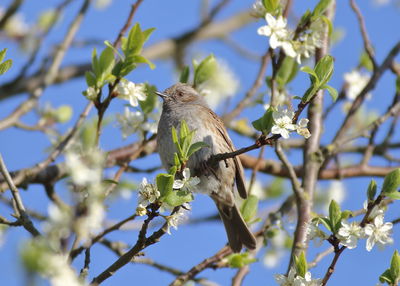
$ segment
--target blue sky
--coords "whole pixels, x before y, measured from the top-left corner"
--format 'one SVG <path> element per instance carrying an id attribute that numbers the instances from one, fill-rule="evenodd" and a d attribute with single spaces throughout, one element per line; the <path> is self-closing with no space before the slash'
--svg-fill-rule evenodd
<path id="1" fill-rule="evenodd" d="M 185 271 L 220 249 L 226 241 L 223 225 L 219 222 L 184 226 L 162 238 L 161 242 L 145 250 L 145 254 L 156 261 Z M 199 22 L 200 1 L 171 0 L 167 1 L 145 0 L 135 16 L 134 22 L 139 22 L 143 28 L 157 28 L 146 44 L 150 45 L 164 39 L 174 37 L 196 26 Z M 395 244 L 386 248 L 384 252 L 375 249 L 370 253 L 366 252 L 364 240 L 356 249 L 344 251 L 329 285 L 375 285 L 380 274 L 388 267 L 391 256 L 400 238 L 399 230 L 394 233 Z M 348 72 L 356 66 L 363 47 L 356 18 L 347 1 L 338 1 L 334 27 L 343 30 L 343 39 L 333 47 L 332 54 L 335 59 L 335 71 L 330 84 L 339 90 L 343 82 L 343 73 Z M 1 131 L 0 150 L 10 170 L 28 167 L 47 157 L 45 150 L 49 145 L 48 138 L 42 134 L 11 129 Z M 391 48 L 400 39 L 393 29 L 400 26 L 399 9 L 392 5 L 378 7 L 370 0 L 363 0 L 358 3 L 364 15 L 371 41 L 375 47 L 377 62 L 381 63 Z M 90 9 L 77 35 L 77 39 L 113 40 L 125 21 L 131 1 L 114 0 L 111 6 L 105 10 Z M 191 46 L 187 59 L 190 64 L 190 56 L 214 54 L 227 62 L 239 79 L 241 85 L 237 96 L 232 100 L 232 104 L 237 103 L 252 84 L 258 69 L 258 62 L 241 58 L 238 54 L 219 41 L 213 40 Z M 40 101 L 41 106 L 50 101 L 54 107 L 65 103 L 74 107 L 73 121 L 60 125 L 60 130 L 68 130 L 87 102 L 81 93 L 86 87 L 83 79 L 77 79 L 47 89 Z M 14 229 L 7 234 L 5 243 L 1 248 L 0 262 L 4 274 L 2 280 L 8 285 L 24 285 L 23 274 L 16 251 L 20 246 L 23 239 L 28 237 L 23 229 Z M 173 280 L 172 275 L 153 269 L 148 266 L 131 264 L 120 270 L 102 285 L 122 285 L 136 283 L 146 285 L 165 285 Z M 176 76 L 172 61 L 155 61 L 156 70 L 142 66 L 126 77 L 133 82 L 149 82 L 162 90 L 175 82 Z M 262 264 L 262 250 L 258 262 L 254 263 L 243 285 L 274 285 L 273 274 L 286 272 L 289 255 L 285 256 L 278 267 L 269 270 Z M 258 36 L 255 30 L 265 23 L 261 20 L 233 33 L 233 39 L 252 52 L 261 56 L 268 44 L 267 38 Z M 394 92 L 394 77 L 387 72 L 373 92 L 373 97 L 367 104 L 367 109 L 383 112 Z M 346 179 L 347 196 L 342 207 L 353 210 L 362 209 L 369 178 Z M 56 27 L 44 44 L 43 53 L 48 53 L 53 45 L 63 39 L 67 26 L 79 7 L 81 1 L 75 1 L 66 11 L 63 22 Z M 14 66 L 7 75 L 0 77 L 0 84 L 13 78 L 26 59 L 26 55 L 17 48 L 16 44 L 0 39 L 0 48 L 8 48 L 7 58 L 13 58 Z M 90 278 L 98 274 L 117 258 L 102 246 L 95 246 L 92 251 L 92 264 L 90 270 Z M 131 137 L 122 142 L 120 133 L 114 122 L 105 127 L 101 140 L 101 148 L 108 150 L 133 142 Z M 129 216 L 135 207 L 135 196 L 130 200 L 119 199 L 109 201 L 109 217 L 115 221 Z M 59 1 L 26 1 L 21 10 L 28 23 L 33 23 L 41 11 L 55 5 Z M 26 204 L 45 212 L 48 204 L 41 186 L 32 186 L 22 195 Z M 197 195 L 192 205 L 191 217 L 195 218 L 215 214 L 215 208 L 211 200 L 203 195 Z M 66 65 L 89 61 L 93 45 L 85 48 L 71 48 L 62 63 Z M 329 117 L 321 142 L 329 143 L 344 115 L 339 107 Z M 222 285 L 228 285 L 236 270 L 223 269 L 218 271 L 208 270 L 198 276 L 208 278 Z M 234 0 L 216 19 L 220 20 L 251 6 L 252 1 Z M 296 19 L 308 8 L 312 8 L 318 1 L 295 1 L 294 14 L 288 19 L 293 28 Z M 290 84 L 291 93 L 301 96 L 309 82 L 307 74 L 299 74 L 294 82 Z M 1 117 L 7 115 L 24 99 L 24 95 L 1 102 Z M 137 237 L 136 230 L 111 234 L 110 239 L 121 239 L 133 243 Z M 328 255 L 313 272 L 313 277 L 323 277 L 332 257 Z M 160 166 L 158 156 L 154 155 L 144 160 L 133 162 L 133 166 Z M 262 115 L 262 106 L 245 110 L 243 115 L 253 120 Z M 115 101 L 106 113 L 110 115 L 122 112 L 124 103 Z M 233 141 L 237 147 L 248 146 L 252 141 L 232 134 Z M 143 175 L 154 180 L 155 174 L 139 174 L 125 177 L 140 182 Z M 282 200 L 272 200 L 263 204 L 269 211 L 277 207 Z M 389 209 L 386 220 L 396 219 L 396 204 Z M 322 248 L 311 248 L 309 258 L 327 247 L 326 242 Z M 266 148 L 265 158 L 276 158 L 271 148 Z M 271 176 L 259 175 L 260 181 L 265 184 L 271 180 Z M 0 214 L 6 216 L 11 211 L 0 204 Z M 300 154 L 293 153 L 291 157 L 294 163 L 300 163 Z M 79 270 L 83 263 L 83 257 L 79 257 L 74 264 Z M 32 122 L 36 117 L 30 113 L 23 118 L 27 122 Z M 65 196 L 65 181 L 57 185 Z M 36 62 L 29 71 L 35 71 L 40 63 Z M 216 110 L 220 113 L 225 109 L 221 107 Z M 372 162 L 383 165 L 378 159 Z M 378 185 L 383 181 L 377 177 Z M 326 102 L 332 102 L 327 95 Z M 4 1 L 6 6 L 12 1 Z M 267 90 L 265 84 L 261 91 Z"/>

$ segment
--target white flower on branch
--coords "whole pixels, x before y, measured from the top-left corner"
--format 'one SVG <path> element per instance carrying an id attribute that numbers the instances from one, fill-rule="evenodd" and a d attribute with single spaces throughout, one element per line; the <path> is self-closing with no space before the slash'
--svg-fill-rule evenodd
<path id="1" fill-rule="evenodd" d="M 92 101 L 96 100 L 99 92 L 99 90 L 93 87 L 88 87 L 83 93 L 86 98 L 90 101 Z"/>
<path id="2" fill-rule="evenodd" d="M 287 23 L 286 18 L 285 20 L 281 14 L 276 20 L 271 14 L 267 13 L 265 16 L 265 19 L 268 25 L 263 26 L 259 28 L 257 32 L 259 35 L 263 35 L 269 37 L 269 42 L 271 49 L 275 49 L 281 46 L 287 56 L 292 57 L 296 57 L 296 53 L 294 49 L 292 44 L 289 39 L 289 32 L 286 28 Z"/>
<path id="3" fill-rule="evenodd" d="M 340 240 L 340 243 L 350 249 L 356 248 L 358 240 L 362 235 L 362 229 L 360 225 L 356 222 L 352 222 L 350 223 L 345 220 L 341 221 L 342 226 L 339 230 L 337 235 Z"/>
<path id="4" fill-rule="evenodd" d="M 136 215 L 141 216 L 143 216 L 147 214 L 147 210 L 145 206 L 141 204 L 139 204 L 136 209 Z"/>
<path id="5" fill-rule="evenodd" d="M 356 70 L 354 70 L 349 73 L 344 73 L 344 78 L 346 86 L 346 95 L 348 99 L 353 100 L 356 98 L 365 87 L 369 81 L 370 80 L 370 76 L 363 74 Z M 367 93 L 367 97 L 371 96 Z"/>
<path id="6" fill-rule="evenodd" d="M 13 38 L 17 38 L 22 37 L 28 34 L 29 30 L 29 27 L 27 23 L 26 23 L 23 15 L 19 13 L 14 13 L 8 20 L 3 28 L 4 31 L 8 37 Z M 3 8 L 1 6 L 0 9 L 0 20 L 3 16 L 5 12 Z"/>
<path id="7" fill-rule="evenodd" d="M 182 208 L 181 208 L 174 214 L 166 217 L 167 223 L 167 233 L 170 234 L 171 234 L 170 229 L 170 227 L 172 227 L 176 230 L 178 229 L 178 225 L 185 221 L 187 218 L 186 211 Z"/>
<path id="8" fill-rule="evenodd" d="M 70 257 L 64 255 L 53 253 L 48 253 L 42 257 L 44 264 L 48 267 L 45 267 L 45 276 L 49 276 L 50 284 L 53 286 L 83 286 L 84 284 L 78 277 L 74 270 L 71 267 L 68 262 Z"/>
<path id="9" fill-rule="evenodd" d="M 310 221 L 312 222 L 306 223 L 306 240 L 309 241 L 314 241 L 314 244 L 317 246 L 321 246 L 324 240 L 325 240 L 330 236 L 324 232 L 318 227 L 318 223 L 314 221 Z"/>
<path id="10" fill-rule="evenodd" d="M 124 99 L 129 101 L 131 106 L 135 107 L 139 105 L 138 101 L 144 101 L 146 98 L 145 90 L 145 86 L 142 84 L 136 84 L 130 81 L 122 79 L 118 84 L 116 90 L 116 91 L 119 95 L 120 98 Z"/>
<path id="11" fill-rule="evenodd" d="M 184 179 L 180 180 L 179 179 L 174 181 L 173 186 L 174 189 L 180 189 L 193 192 L 198 184 L 200 183 L 200 179 L 197 177 L 191 177 L 190 170 L 189 168 L 185 168 L 182 173 Z"/>
<path id="12" fill-rule="evenodd" d="M 146 178 L 143 178 L 139 188 L 139 195 L 138 204 L 143 206 L 147 206 L 148 204 L 153 203 L 160 197 L 160 193 L 157 188 L 156 185 L 149 183 L 148 182 Z"/>
<path id="13" fill-rule="evenodd" d="M 307 127 L 309 120 L 305 118 L 302 118 L 296 126 L 296 130 L 298 134 L 302 136 L 306 139 L 308 139 L 311 135 L 311 134 Z"/>
<path id="14" fill-rule="evenodd" d="M 102 176 L 103 155 L 98 151 L 92 150 L 87 153 L 85 158 L 76 153 L 72 151 L 68 151 L 66 154 L 66 162 L 67 168 L 71 176 L 72 181 L 77 185 L 82 186 L 86 186 L 98 184 L 100 183 Z"/>
<path id="15" fill-rule="evenodd" d="M 275 134 L 279 134 L 285 139 L 289 138 L 289 135 L 291 131 L 296 130 L 296 127 L 292 122 L 294 116 L 294 112 L 288 110 L 280 106 L 277 111 L 273 111 L 273 117 L 275 124 L 271 129 L 271 133 Z"/>
<path id="16" fill-rule="evenodd" d="M 288 275 L 287 276 L 280 274 L 275 275 L 275 279 L 278 284 L 282 286 L 317 286 L 321 285 L 322 280 L 320 279 L 312 279 L 311 274 L 310 272 L 306 272 L 304 277 L 302 277 L 296 274 L 296 271 L 293 266 L 289 271 Z"/>
<path id="17" fill-rule="evenodd" d="M 130 135 L 138 131 L 142 125 L 144 120 L 144 114 L 140 111 L 130 111 L 129 107 L 125 107 L 124 112 L 124 114 L 118 114 L 116 115 L 119 126 L 121 129 L 123 138 L 125 139 L 126 138 Z"/>
<path id="18" fill-rule="evenodd" d="M 367 224 L 364 228 L 364 234 L 368 237 L 367 241 L 366 246 L 367 251 L 371 251 L 371 250 L 376 243 L 379 248 L 383 249 L 385 245 L 393 243 L 393 238 L 391 237 L 393 225 L 391 222 L 384 223 L 384 215 L 379 215 L 374 218 L 373 223 Z"/>

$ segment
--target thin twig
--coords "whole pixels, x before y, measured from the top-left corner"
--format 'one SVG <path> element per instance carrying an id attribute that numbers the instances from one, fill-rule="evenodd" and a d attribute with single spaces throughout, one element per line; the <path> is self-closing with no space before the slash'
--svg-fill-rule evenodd
<path id="1" fill-rule="evenodd" d="M 17 216 L 24 228 L 34 236 L 39 236 L 40 232 L 36 229 L 33 223 L 30 219 L 26 212 L 24 205 L 20 196 L 19 191 L 16 187 L 11 177 L 3 160 L 3 158 L 1 154 L 0 155 L 0 170 L 8 185 L 10 189 L 15 203 L 16 213 Z"/>

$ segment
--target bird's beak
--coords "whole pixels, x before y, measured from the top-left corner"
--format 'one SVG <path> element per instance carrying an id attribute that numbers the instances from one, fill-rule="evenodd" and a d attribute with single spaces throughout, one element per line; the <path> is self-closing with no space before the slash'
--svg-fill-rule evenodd
<path id="1" fill-rule="evenodd" d="M 169 97 L 167 94 L 160 92 L 156 91 L 158 92 L 154 92 L 164 100 Z"/>

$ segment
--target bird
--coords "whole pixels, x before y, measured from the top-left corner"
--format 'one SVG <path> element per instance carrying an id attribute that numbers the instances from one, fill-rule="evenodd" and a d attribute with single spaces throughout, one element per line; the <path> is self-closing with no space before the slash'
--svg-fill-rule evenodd
<path id="1" fill-rule="evenodd" d="M 203 147 L 192 155 L 186 163 L 186 167 L 190 170 L 191 176 L 198 176 L 201 182 L 196 186 L 198 191 L 209 195 L 215 203 L 226 231 L 229 244 L 233 252 L 240 252 L 244 245 L 249 250 L 256 249 L 256 239 L 246 224 L 235 202 L 234 189 L 235 183 L 239 194 L 244 199 L 248 197 L 244 181 L 243 167 L 238 157 L 230 158 L 211 164 L 207 161 L 212 155 L 236 151 L 221 119 L 210 109 L 205 100 L 191 85 L 184 83 L 178 83 L 161 92 L 155 93 L 163 99 L 162 112 L 158 126 L 157 137 L 158 152 L 163 166 L 168 171 L 174 164 L 174 155 L 176 148 L 172 140 L 172 127 L 178 130 L 183 119 L 191 130 L 196 130 L 191 143 L 204 141 L 209 147 Z"/>

